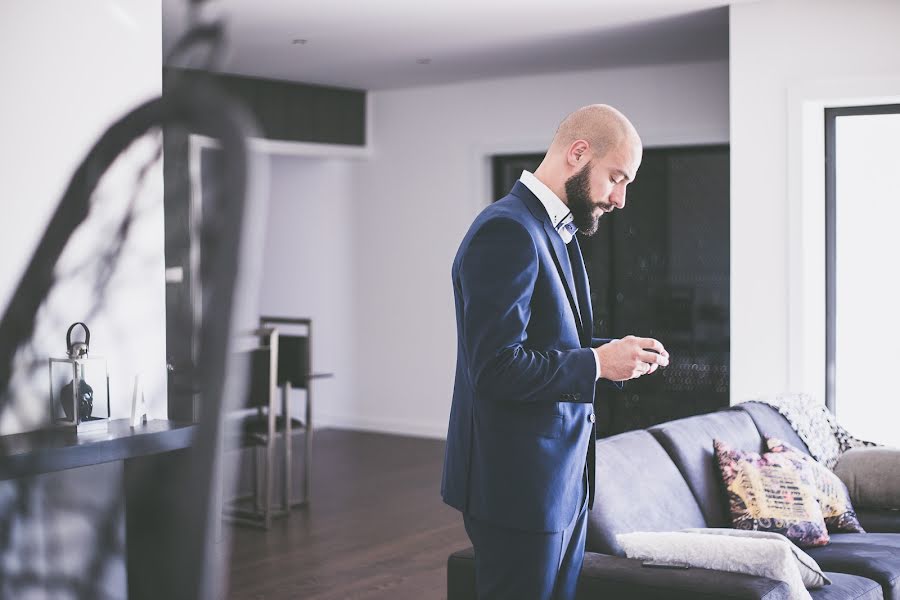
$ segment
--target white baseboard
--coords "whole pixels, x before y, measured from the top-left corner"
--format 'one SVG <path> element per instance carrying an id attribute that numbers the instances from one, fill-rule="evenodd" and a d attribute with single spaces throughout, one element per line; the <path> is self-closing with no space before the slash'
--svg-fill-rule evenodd
<path id="1" fill-rule="evenodd" d="M 344 415 L 329 413 L 317 412 L 314 424 L 315 428 L 336 428 L 392 434 L 437 439 L 445 439 L 447 432 L 447 423 L 417 422 L 400 419 L 376 418 L 354 415 Z"/>

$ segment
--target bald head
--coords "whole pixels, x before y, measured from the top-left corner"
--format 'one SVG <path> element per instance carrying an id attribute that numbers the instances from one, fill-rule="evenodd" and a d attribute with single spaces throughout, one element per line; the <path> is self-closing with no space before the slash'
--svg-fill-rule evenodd
<path id="1" fill-rule="evenodd" d="M 608 105 L 602 104 L 594 104 L 580 108 L 566 117 L 559 126 L 550 147 L 549 153 L 566 152 L 574 141 L 583 140 L 590 144 L 594 156 L 602 159 L 611 149 L 620 148 L 624 142 L 640 152 L 641 140 L 632 124 L 620 111 Z"/>
<path id="2" fill-rule="evenodd" d="M 588 236 L 596 231 L 601 214 L 625 207 L 625 188 L 635 177 L 641 161 L 642 143 L 634 127 L 622 113 L 609 105 L 595 104 L 580 108 L 562 121 L 544 158 L 533 174 L 557 195 L 571 209 L 577 228 Z"/>

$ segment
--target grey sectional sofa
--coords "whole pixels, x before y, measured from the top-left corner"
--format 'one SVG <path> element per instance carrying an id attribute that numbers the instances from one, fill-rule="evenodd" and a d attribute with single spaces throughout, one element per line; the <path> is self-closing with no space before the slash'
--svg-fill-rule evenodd
<path id="1" fill-rule="evenodd" d="M 637 531 L 676 531 L 686 528 L 731 526 L 728 507 L 713 453 L 713 438 L 719 438 L 738 448 L 764 452 L 765 436 L 777 437 L 804 451 L 808 448 L 778 412 L 763 403 L 747 403 L 717 412 L 665 423 L 649 429 L 630 432 L 597 441 L 597 496 L 589 518 L 585 560 L 579 588 L 580 599 L 748 599 L 789 600 L 787 586 L 779 581 L 754 576 L 702 569 L 668 570 L 643 568 L 638 560 L 627 559 L 616 541 L 616 534 Z M 855 509 L 867 534 L 831 534 L 830 545 L 807 550 L 832 580 L 832 584 L 810 592 L 815 600 L 875 599 L 900 600 L 900 511 Z M 454 553 L 448 560 L 448 600 L 475 600 L 472 548 Z"/>

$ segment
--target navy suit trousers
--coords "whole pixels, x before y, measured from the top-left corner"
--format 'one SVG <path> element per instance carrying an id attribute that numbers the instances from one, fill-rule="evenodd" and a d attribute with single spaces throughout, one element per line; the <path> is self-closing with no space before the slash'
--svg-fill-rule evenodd
<path id="1" fill-rule="evenodd" d="M 583 563 L 587 526 L 587 495 L 585 490 L 580 509 L 563 531 L 546 533 L 522 531 L 495 525 L 476 519 L 470 515 L 464 513 L 464 525 L 474 548 L 477 596 L 479 600 L 575 600 L 578 580 Z"/>

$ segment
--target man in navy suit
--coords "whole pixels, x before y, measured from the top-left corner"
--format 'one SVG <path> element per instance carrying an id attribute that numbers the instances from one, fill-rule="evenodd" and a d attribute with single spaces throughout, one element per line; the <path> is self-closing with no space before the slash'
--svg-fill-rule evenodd
<path id="1" fill-rule="evenodd" d="M 587 511 L 593 504 L 595 419 L 593 404 L 598 381 L 619 382 L 651 373 L 668 363 L 668 353 L 658 340 L 630 336 L 617 340 L 593 339 L 590 291 L 576 232 L 594 234 L 601 214 L 625 207 L 625 188 L 634 178 L 641 161 L 642 143 L 633 126 L 618 110 L 605 105 L 590 105 L 570 114 L 561 124 L 546 155 L 534 174 L 526 171 L 507 196 L 485 209 L 474 221 L 459 248 L 452 267 L 458 334 L 458 356 L 442 483 L 443 501 L 463 512 L 465 527 L 474 547 L 478 597 L 482 599 L 574 599 L 584 551 Z"/>

